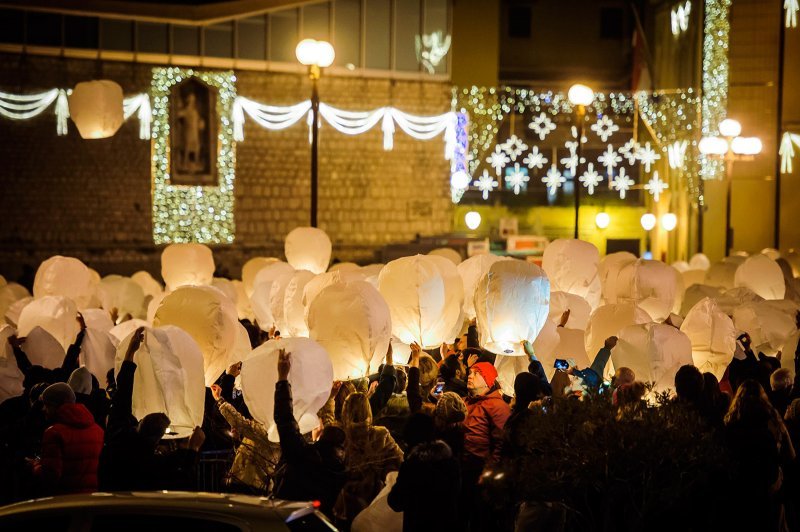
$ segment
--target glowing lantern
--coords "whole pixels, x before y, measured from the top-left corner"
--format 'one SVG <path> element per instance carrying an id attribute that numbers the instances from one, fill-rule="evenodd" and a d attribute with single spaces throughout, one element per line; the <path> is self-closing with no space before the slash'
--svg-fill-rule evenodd
<path id="1" fill-rule="evenodd" d="M 27 304 L 34 300 L 32 297 L 26 297 L 16 301 L 9 306 L 4 315 L 5 321 L 9 324 L 15 327 L 18 327 L 19 319 L 22 311 Z"/>
<path id="2" fill-rule="evenodd" d="M 628 252 L 617 252 L 606 255 L 599 263 L 598 268 L 598 274 L 601 284 L 602 299 L 607 304 L 616 302 L 619 273 L 627 264 L 635 262 L 637 260 L 636 256 Z"/>
<path id="3" fill-rule="evenodd" d="M 761 252 L 761 254 L 766 256 L 770 259 L 774 261 L 776 261 L 781 257 L 781 253 L 777 249 L 771 248 L 764 248 Z"/>
<path id="4" fill-rule="evenodd" d="M 724 292 L 716 301 L 720 309 L 728 316 L 732 316 L 737 307 L 750 303 L 756 303 L 764 301 L 763 298 L 748 288 L 744 287 L 737 287 Z"/>
<path id="5" fill-rule="evenodd" d="M 565 325 L 566 328 L 586 330 L 592 310 L 588 302 L 583 298 L 579 296 L 565 292 L 556 291 L 550 293 L 550 302 L 549 319 L 555 324 L 559 324 L 561 320 L 561 316 L 566 310 L 570 310 L 570 314 L 568 320 Z"/>
<path id="6" fill-rule="evenodd" d="M 138 319 L 133 319 L 121 323 L 115 326 L 109 331 L 112 341 L 117 346 L 135 330 L 140 327 L 146 327 L 150 325 L 148 322 Z"/>
<path id="7" fill-rule="evenodd" d="M 453 341 L 448 335 L 460 324 L 463 295 L 463 284 L 456 268 L 451 262 L 440 257 L 417 255 L 393 260 L 383 268 L 379 277 L 379 290 L 385 299 L 391 314 L 392 334 L 406 344 L 416 342 L 425 348 L 435 347 L 446 341 Z"/>
<path id="8" fill-rule="evenodd" d="M 163 251 L 161 257 L 161 272 L 168 291 L 173 291 L 182 286 L 211 285 L 215 266 L 212 251 L 208 246 L 196 243 L 169 244 Z"/>
<path id="9" fill-rule="evenodd" d="M 604 345 L 606 339 L 611 336 L 618 336 L 620 331 L 624 328 L 633 325 L 648 323 L 652 321 L 648 313 L 632 302 L 602 305 L 592 313 L 584 338 L 584 343 L 588 359 L 593 361 L 597 353 Z"/>
<path id="10" fill-rule="evenodd" d="M 11 347 L 8 341 L 9 337 L 15 333 L 14 329 L 7 325 L 0 325 L 0 403 L 10 398 L 21 396 L 24 390 L 23 385 L 24 376 L 18 367 Z"/>
<path id="11" fill-rule="evenodd" d="M 275 386 L 278 379 L 277 366 L 279 350 L 284 349 L 291 354 L 291 367 L 288 378 L 292 391 L 292 399 L 293 413 L 302 434 L 308 433 L 319 425 L 319 420 L 316 414 L 326 402 L 330 394 L 334 376 L 334 370 L 329 357 L 324 348 L 315 341 L 305 338 L 285 338 L 260 345 L 243 364 L 241 374 L 242 391 L 249 410 L 255 419 L 268 428 L 270 441 L 278 441 L 278 434 L 274 419 L 274 408 Z"/>
<path id="12" fill-rule="evenodd" d="M 364 277 L 360 270 L 348 270 L 337 270 L 323 273 L 315 276 L 307 282 L 303 290 L 302 300 L 305 311 L 306 318 L 311 304 L 313 301 L 322 290 L 331 285 L 344 282 L 359 281 L 363 281 Z"/>
<path id="13" fill-rule="evenodd" d="M 675 269 L 659 261 L 640 259 L 634 262 L 629 263 L 619 271 L 617 289 L 617 302 L 634 302 L 650 315 L 653 321 L 664 321 L 671 312 L 680 310 L 683 287 L 680 275 Z"/>
<path id="14" fill-rule="evenodd" d="M 549 380 L 552 377 L 554 360 L 557 358 L 558 349 L 560 341 L 559 328 L 549 320 L 546 320 L 542 329 L 532 345 L 535 354 L 542 363 Z"/>
<path id="15" fill-rule="evenodd" d="M 723 291 L 721 288 L 706 285 L 696 284 L 687 287 L 685 292 L 680 314 L 685 317 L 687 314 L 698 302 L 707 297 L 716 301 L 717 300 L 722 297 Z"/>
<path id="16" fill-rule="evenodd" d="M 515 397 L 514 384 L 516 377 L 519 373 L 527 372 L 529 361 L 526 357 L 518 356 L 506 356 L 498 354 L 495 359 L 495 367 L 498 373 L 497 380 L 500 385 L 502 393 L 510 397 Z"/>
<path id="17" fill-rule="evenodd" d="M 548 316 L 550 297 L 550 284 L 543 270 L 534 264 L 517 260 L 495 262 L 480 280 L 475 290 L 475 308 L 479 333 L 483 346 L 494 353 L 521 356 L 525 355 L 520 344 L 522 340 L 534 341 L 542 329 Z"/>
<path id="18" fill-rule="evenodd" d="M 559 239 L 552 242 L 545 248 L 542 263 L 542 267 L 549 278 L 552 290 L 571 293 L 582 297 L 587 300 L 594 310 L 599 304 L 601 293 L 601 284 L 598 276 L 599 258 L 599 251 L 593 244 L 581 240 L 569 239 Z"/>
<path id="19" fill-rule="evenodd" d="M 40 326 L 36 326 L 25 335 L 25 341 L 23 345 L 23 349 L 32 364 L 51 369 L 59 367 L 63 364 L 66 350 L 53 335 Z"/>
<path id="20" fill-rule="evenodd" d="M 696 304 L 686 316 L 680 330 L 688 336 L 692 344 L 692 357 L 695 365 L 702 372 L 710 371 L 719 379 L 721 379 L 727 366 L 731 360 L 735 349 L 736 330 L 733 321 L 719 309 L 718 305 L 711 298 L 705 298 Z"/>
<path id="21" fill-rule="evenodd" d="M 188 437 L 195 427 L 203 424 L 205 401 L 205 391 L 203 375 L 203 355 L 200 348 L 190 334 L 173 325 L 152 329 L 146 328 L 144 341 L 136 353 L 134 359 L 137 365 L 132 398 L 132 412 L 137 419 L 141 419 L 149 413 L 161 412 L 167 415 L 171 422 L 168 432 L 176 437 Z M 118 372 L 132 338 L 132 333 L 122 341 L 117 349 L 114 372 Z"/>
<path id="22" fill-rule="evenodd" d="M 783 298 L 785 294 L 785 284 L 782 271 L 776 262 L 765 255 L 754 255 L 747 258 L 740 267 L 736 270 L 734 278 L 734 285 L 737 287 L 747 287 L 757 294 L 766 299 L 774 300 Z"/>
<path id="23" fill-rule="evenodd" d="M 695 269 L 708 270 L 711 265 L 710 261 L 706 255 L 701 253 L 696 253 L 690 258 L 689 265 L 691 269 Z"/>
<path id="24" fill-rule="evenodd" d="M 101 383 L 105 382 L 106 376 L 109 370 L 114 368 L 114 364 L 116 352 L 116 345 L 109 333 L 97 329 L 87 328 L 81 347 L 80 360 L 81 365 L 86 367 L 97 379 Z"/>
<path id="25" fill-rule="evenodd" d="M 0 287 L 0 317 L 4 317 L 10 306 L 18 301 L 26 298 L 30 298 L 30 294 L 26 288 L 21 285 L 12 282 Z"/>
<path id="26" fill-rule="evenodd" d="M 355 271 L 360 270 L 361 267 L 358 264 L 350 262 L 340 262 L 330 266 L 328 270 L 329 272 L 336 271 Z"/>
<path id="27" fill-rule="evenodd" d="M 326 271 L 331 258 L 332 246 L 328 235 L 321 229 L 309 227 L 297 227 L 286 236 L 284 250 L 288 262 L 296 270 L 307 270 L 319 275 Z"/>
<path id="28" fill-rule="evenodd" d="M 99 330 L 104 332 L 108 332 L 115 326 L 111 318 L 110 313 L 102 309 L 84 309 L 81 313 L 88 328 Z"/>
<path id="29" fill-rule="evenodd" d="M 19 318 L 18 333 L 20 337 L 28 336 L 35 327 L 40 327 L 46 331 L 55 339 L 65 352 L 74 341 L 80 329 L 77 319 L 77 307 L 71 299 L 60 296 L 46 296 L 41 298 L 35 299 L 25 306 L 21 313 Z"/>
<path id="30" fill-rule="evenodd" d="M 359 272 L 363 277 L 364 275 L 364 280 L 368 282 L 374 286 L 377 290 L 378 286 L 378 278 L 384 266 L 384 264 L 377 263 L 362 267 Z"/>
<path id="31" fill-rule="evenodd" d="M 259 270 L 254 281 L 254 288 L 250 298 L 250 303 L 259 326 L 263 331 L 269 331 L 273 326 L 279 329 L 283 327 L 283 292 L 295 270 L 291 265 L 283 262 L 276 262 Z"/>
<path id="32" fill-rule="evenodd" d="M 778 351 L 782 350 L 787 340 L 797 329 L 794 314 L 773 306 L 770 301 L 755 302 L 737 306 L 733 312 L 733 321 L 736 329 L 749 332 L 751 338 L 753 352 L 762 352 L 771 356 L 776 355 Z"/>
<path id="33" fill-rule="evenodd" d="M 156 312 L 153 322 L 154 327 L 173 325 L 182 329 L 190 334 L 202 352 L 205 366 L 205 383 L 210 387 L 235 359 L 231 360 L 236 340 L 238 320 L 235 306 L 216 289 L 206 286 L 184 286 L 167 295 L 162 301 Z"/>
<path id="34" fill-rule="evenodd" d="M 444 247 L 435 249 L 429 252 L 428 255 L 433 256 L 437 256 L 442 257 L 450 261 L 457 266 L 462 262 L 462 258 L 460 253 L 451 248 Z"/>
<path id="35" fill-rule="evenodd" d="M 612 351 L 612 361 L 615 368 L 627 367 L 633 370 L 638 381 L 654 382 L 654 391 L 663 392 L 674 388 L 674 375 L 681 366 L 693 363 L 691 342 L 687 335 L 670 325 L 651 323 L 628 326 L 620 331 L 618 344 Z"/>
<path id="36" fill-rule="evenodd" d="M 33 295 L 36 299 L 46 296 L 63 296 L 72 299 L 79 308 L 89 308 L 96 289 L 96 283 L 92 274 L 85 264 L 76 258 L 60 256 L 54 256 L 42 262 L 39 267 L 36 274 L 33 287 Z"/>
<path id="37" fill-rule="evenodd" d="M 682 285 L 687 288 L 693 285 L 701 285 L 705 283 L 706 275 L 706 270 L 696 269 L 691 269 L 685 271 L 681 273 Z"/>
<path id="38" fill-rule="evenodd" d="M 258 273 L 264 268 L 278 262 L 283 262 L 278 259 L 271 257 L 256 257 L 247 261 L 242 268 L 242 280 L 248 298 L 251 296 L 254 289 L 255 279 Z"/>
<path id="39" fill-rule="evenodd" d="M 364 377 L 377 369 L 386 353 L 390 341 L 392 324 L 389 309 L 379 292 L 368 283 L 361 281 L 333 284 L 322 290 L 310 306 L 308 317 L 309 336 L 325 348 L 333 364 L 334 377 L 337 381 Z"/>
<path id="40" fill-rule="evenodd" d="M 670 265 L 678 271 L 682 273 L 687 271 L 691 269 L 689 263 L 685 261 L 675 261 Z"/>
<path id="41" fill-rule="evenodd" d="M 575 363 L 576 367 L 580 369 L 586 368 L 590 366 L 590 358 L 586 352 L 584 331 L 577 329 L 557 328 L 559 339 L 559 343 L 555 351 L 553 358 L 549 365 L 552 367 L 556 358 L 571 360 Z M 595 357 L 593 353 L 592 359 Z"/>
<path id="42" fill-rule="evenodd" d="M 149 272 L 145 271 L 138 271 L 131 276 L 131 279 L 141 287 L 146 299 L 147 298 L 153 298 L 163 293 L 163 288 L 159 282 L 153 278 Z"/>
<path id="43" fill-rule="evenodd" d="M 800 276 L 800 254 L 795 249 L 791 249 L 783 258 L 790 264 L 794 277 Z"/>
<path id="44" fill-rule="evenodd" d="M 734 287 L 735 274 L 741 262 L 728 259 L 712 264 L 707 271 L 705 283 L 710 286 L 718 287 L 726 290 Z"/>
<path id="45" fill-rule="evenodd" d="M 236 292 L 236 299 L 237 315 L 240 320 L 246 319 L 252 321 L 254 317 L 253 311 L 250 302 L 249 297 L 246 292 L 245 287 L 243 282 L 238 280 L 232 280 L 231 282 L 233 287 Z"/>
<path id="46" fill-rule="evenodd" d="M 466 317 L 471 320 L 475 317 L 474 299 L 475 289 L 481 278 L 488 272 L 490 267 L 497 262 L 510 259 L 490 254 L 480 254 L 469 258 L 457 265 L 457 270 L 463 282 L 464 298 L 463 309 Z"/>
<path id="47" fill-rule="evenodd" d="M 118 275 L 109 275 L 101 280 L 97 289 L 97 294 L 102 308 L 110 312 L 115 309 L 119 318 L 129 315 L 133 318 L 142 318 L 146 316 L 145 301 L 145 296 L 141 286 L 130 278 L 123 277 Z"/>
<path id="48" fill-rule="evenodd" d="M 300 270 L 293 273 L 286 286 L 284 292 L 283 309 L 286 326 L 286 330 L 281 332 L 287 337 L 308 337 L 308 327 L 306 323 L 306 316 L 305 308 L 303 304 L 303 297 L 306 285 L 314 278 L 314 273 L 304 270 Z"/>
<path id="49" fill-rule="evenodd" d="M 235 305 L 237 305 L 238 300 L 238 296 L 237 291 L 232 281 L 228 279 L 224 278 L 214 277 L 211 286 L 217 289 Z"/>
<path id="50" fill-rule="evenodd" d="M 123 107 L 123 94 L 121 86 L 112 80 L 94 80 L 92 81 L 78 83 L 73 90 L 69 97 L 69 113 L 83 139 L 101 139 L 113 136 L 122 124 L 124 120 Z"/>

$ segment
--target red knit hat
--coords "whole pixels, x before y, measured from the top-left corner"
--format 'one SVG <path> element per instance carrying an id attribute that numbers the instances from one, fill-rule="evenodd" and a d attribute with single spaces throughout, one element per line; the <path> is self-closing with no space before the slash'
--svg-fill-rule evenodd
<path id="1" fill-rule="evenodd" d="M 493 387 L 498 376 L 498 373 L 495 367 L 491 363 L 487 362 L 479 362 L 475 364 L 469 368 L 478 372 L 484 380 L 486 384 L 489 388 Z"/>

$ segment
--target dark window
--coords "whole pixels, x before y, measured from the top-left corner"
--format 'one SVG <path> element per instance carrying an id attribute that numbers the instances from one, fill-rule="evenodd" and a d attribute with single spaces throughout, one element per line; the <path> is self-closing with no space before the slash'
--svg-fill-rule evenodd
<path id="1" fill-rule="evenodd" d="M 174 25 L 172 28 L 172 40 L 173 48 L 172 53 L 178 55 L 200 56 L 199 28 L 194 26 L 184 26 Z"/>
<path id="2" fill-rule="evenodd" d="M 53 46 L 61 46 L 62 42 L 62 19 L 61 15 L 47 13 L 29 12 L 27 15 L 27 43 L 32 45 Z"/>
<path id="3" fill-rule="evenodd" d="M 46 530 L 49 532 L 65 532 L 71 529 L 72 515 L 64 512 L 38 511 L 13 516 L 0 519 L 0 530 L 7 532 L 30 532 L 36 530 Z"/>
<path id="4" fill-rule="evenodd" d="M 172 515 L 138 514 L 98 514 L 93 518 L 91 532 L 174 532 L 179 530 L 197 532 L 241 532 L 240 528 L 229 523 L 207 519 Z"/>
<path id="5" fill-rule="evenodd" d="M 270 24 L 269 28 L 270 50 L 270 60 L 279 62 L 296 63 L 295 49 L 298 42 L 298 9 L 287 10 L 274 12 L 269 15 Z"/>
<path id="6" fill-rule="evenodd" d="M 100 24 L 101 41 L 103 50 L 124 51 L 133 51 L 133 23 L 129 21 L 110 19 L 101 19 Z"/>
<path id="7" fill-rule="evenodd" d="M 531 22 L 532 18 L 531 7 L 522 5 L 524 6 L 509 6 L 508 11 L 508 36 L 514 38 L 531 38 L 532 26 Z"/>
<path id="8" fill-rule="evenodd" d="M 162 24 L 141 22 L 137 24 L 137 47 L 139 52 L 148 53 L 159 53 L 164 54 L 168 53 L 168 37 L 167 24 Z"/>
<path id="9" fill-rule="evenodd" d="M 24 17 L 25 15 L 23 11 L 6 9 L 0 9 L 0 41 L 7 43 L 23 44 L 24 39 Z"/>
<path id="10" fill-rule="evenodd" d="M 623 10 L 620 8 L 602 8 L 600 15 L 601 24 L 600 33 L 600 37 L 603 39 L 619 39 L 623 38 Z"/>
<path id="11" fill-rule="evenodd" d="M 71 48 L 75 48 L 98 49 L 99 20 L 94 17 L 87 17 L 65 16 L 65 46 Z"/>
<path id="12" fill-rule="evenodd" d="M 233 22 L 225 22 L 205 27 L 204 33 L 204 40 L 205 46 L 204 55 L 214 57 L 233 58 Z"/>
<path id="13" fill-rule="evenodd" d="M 243 59 L 260 60 L 266 59 L 266 18 L 263 16 L 251 17 L 253 18 L 242 19 L 237 22 L 238 57 Z"/>

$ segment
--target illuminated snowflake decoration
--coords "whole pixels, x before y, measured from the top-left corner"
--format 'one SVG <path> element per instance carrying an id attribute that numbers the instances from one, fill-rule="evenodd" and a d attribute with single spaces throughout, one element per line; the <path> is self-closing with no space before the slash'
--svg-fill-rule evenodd
<path id="1" fill-rule="evenodd" d="M 503 168 L 510 162 L 509 158 L 503 150 L 500 145 L 497 145 L 494 152 L 490 154 L 486 161 L 488 163 L 494 168 L 497 175 L 500 175 Z"/>
<path id="2" fill-rule="evenodd" d="M 644 166 L 646 172 L 649 172 L 652 164 L 654 164 L 657 160 L 661 159 L 661 155 L 651 148 L 650 143 L 646 142 L 644 147 L 640 147 L 636 152 L 636 156 L 641 162 Z"/>
<path id="3" fill-rule="evenodd" d="M 657 170 L 650 179 L 644 186 L 644 189 L 648 191 L 652 195 L 655 202 L 659 201 L 661 193 L 666 189 L 669 188 L 667 183 L 661 180 L 659 176 Z"/>
<path id="4" fill-rule="evenodd" d="M 611 185 L 614 190 L 618 191 L 620 195 L 620 199 L 625 199 L 627 191 L 634 185 L 634 181 L 630 177 L 626 175 L 626 170 L 623 166 L 619 171 L 619 174 L 612 179 Z"/>
<path id="5" fill-rule="evenodd" d="M 509 169 L 505 177 L 505 183 L 508 188 L 513 188 L 515 195 L 518 195 L 521 189 L 526 186 L 526 183 L 530 180 L 526 170 L 520 167 L 519 163 L 515 163 L 513 169 Z"/>
<path id="6" fill-rule="evenodd" d="M 510 157 L 511 161 L 516 161 L 518 157 L 528 149 L 528 146 L 520 139 L 516 135 L 512 135 L 508 140 L 500 145 L 503 151 Z"/>
<path id="7" fill-rule="evenodd" d="M 676 141 L 669 145 L 667 149 L 669 166 L 673 169 L 680 169 L 684 166 L 686 150 L 688 145 L 688 141 L 684 140 L 682 141 Z"/>
<path id="8" fill-rule="evenodd" d="M 607 175 L 611 176 L 613 173 L 613 169 L 617 167 L 620 162 L 622 161 L 622 157 L 616 153 L 611 144 L 608 144 L 607 149 L 604 153 L 599 156 L 598 161 L 601 165 L 605 167 Z"/>
<path id="9" fill-rule="evenodd" d="M 798 13 L 800 10 L 800 2 L 797 0 L 784 0 L 784 9 L 786 10 L 785 25 L 786 28 L 797 28 Z"/>
<path id="10" fill-rule="evenodd" d="M 671 31 L 674 36 L 678 36 L 682 33 L 688 30 L 691 10 L 691 2 L 688 0 L 684 4 L 680 4 L 671 10 Z"/>
<path id="11" fill-rule="evenodd" d="M 481 191 L 483 199 L 487 201 L 489 193 L 498 187 L 499 183 L 491 176 L 487 170 L 484 170 L 482 175 L 478 177 L 478 179 L 472 184 L 475 186 Z"/>
<path id="12" fill-rule="evenodd" d="M 527 165 L 531 169 L 535 168 L 542 169 L 544 165 L 548 162 L 548 160 L 539 150 L 537 146 L 533 146 L 530 153 L 523 159 L 523 163 Z"/>
<path id="13" fill-rule="evenodd" d="M 554 163 L 548 171 L 546 177 L 542 178 L 542 183 L 546 185 L 548 189 L 548 194 L 554 195 L 559 187 L 560 188 L 565 181 L 566 183 L 566 178 L 560 173 L 555 164 Z"/>
<path id="14" fill-rule="evenodd" d="M 555 123 L 543 112 L 538 117 L 534 117 L 532 121 L 530 122 L 528 127 L 538 135 L 540 140 L 544 140 L 548 134 L 556 129 Z"/>
<path id="15" fill-rule="evenodd" d="M 603 142 L 606 142 L 619 128 L 607 115 L 603 115 L 597 122 L 589 128 L 596 133 L 600 137 Z"/>
<path id="16" fill-rule="evenodd" d="M 579 181 L 587 188 L 590 195 L 593 195 L 595 187 L 597 187 L 602 180 L 602 178 L 599 173 L 595 171 L 593 163 L 589 163 L 588 166 L 587 171 L 582 174 L 579 178 Z"/>
<path id="17" fill-rule="evenodd" d="M 565 147 L 570 151 L 570 155 L 561 159 L 560 161 L 566 168 L 570 170 L 573 175 L 575 174 L 579 161 L 577 154 L 577 150 L 578 144 L 576 141 L 565 141 Z"/>
<path id="18" fill-rule="evenodd" d="M 621 147 L 619 148 L 618 152 L 625 157 L 630 165 L 636 164 L 637 159 L 637 155 L 639 148 L 639 144 L 632 137 Z"/>

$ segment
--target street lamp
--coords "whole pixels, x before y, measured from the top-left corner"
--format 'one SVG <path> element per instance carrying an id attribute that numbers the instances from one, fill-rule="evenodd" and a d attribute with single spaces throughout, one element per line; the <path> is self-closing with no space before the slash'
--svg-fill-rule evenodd
<path id="1" fill-rule="evenodd" d="M 571 104 L 575 106 L 576 110 L 576 118 L 578 122 L 578 135 L 577 164 L 575 168 L 574 183 L 574 204 L 575 212 L 574 235 L 575 240 L 579 238 L 579 219 L 580 197 L 580 183 L 578 177 L 580 175 L 582 151 L 582 146 L 585 129 L 585 123 L 586 107 L 592 104 L 594 100 L 594 91 L 589 87 L 582 84 L 573 84 L 568 91 L 568 98 Z"/>
<path id="2" fill-rule="evenodd" d="M 311 227 L 317 227 L 318 195 L 318 143 L 319 121 L 319 105 L 318 82 L 323 68 L 330 67 L 335 57 L 335 52 L 332 45 L 328 42 L 311 39 L 304 39 L 296 46 L 296 56 L 299 62 L 308 67 L 309 78 L 312 82 L 311 108 L 312 116 L 311 161 L 311 212 L 310 223 Z"/>
<path id="3" fill-rule="evenodd" d="M 703 137 L 698 144 L 699 151 L 707 157 L 724 161 L 726 165 L 726 222 L 725 254 L 729 254 L 733 244 L 733 232 L 731 226 L 731 186 L 733 163 L 737 161 L 744 161 L 753 160 L 755 155 L 759 154 L 762 149 L 762 141 L 756 137 L 744 137 L 740 136 L 742 128 L 738 121 L 731 119 L 725 119 L 718 126 L 720 136 Z"/>

